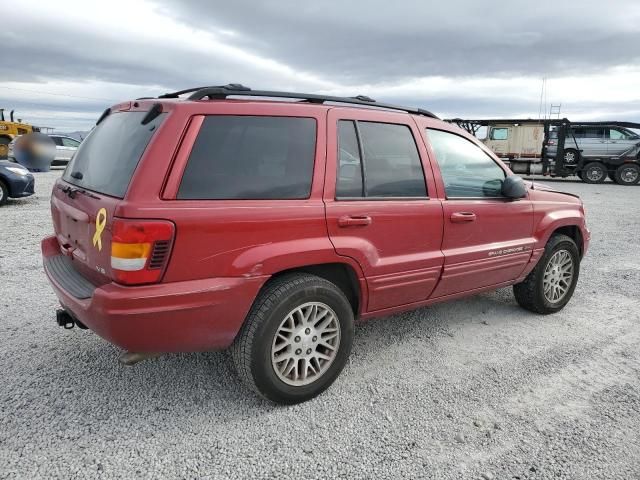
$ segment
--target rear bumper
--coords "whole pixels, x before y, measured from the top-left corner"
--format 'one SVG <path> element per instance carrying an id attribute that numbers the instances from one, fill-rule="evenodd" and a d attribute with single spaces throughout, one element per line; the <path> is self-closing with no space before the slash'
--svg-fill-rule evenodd
<path id="1" fill-rule="evenodd" d="M 267 277 L 238 278 L 234 277 L 216 278 L 142 286 L 128 287 L 112 283 L 96 286 L 89 298 L 77 298 L 64 287 L 65 282 L 55 270 L 47 267 L 47 259 L 60 254 L 59 244 L 54 236 L 42 240 L 42 251 L 45 262 L 45 271 L 62 306 L 73 316 L 104 339 L 126 350 L 137 352 L 187 352 L 223 349 L 231 345 L 236 336 L 253 301 Z"/>

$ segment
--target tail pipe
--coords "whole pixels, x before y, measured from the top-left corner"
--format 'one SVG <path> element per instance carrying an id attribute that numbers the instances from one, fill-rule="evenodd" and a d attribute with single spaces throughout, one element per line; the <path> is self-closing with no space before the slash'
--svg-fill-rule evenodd
<path id="1" fill-rule="evenodd" d="M 57 325 L 66 329 L 71 329 L 77 326 L 78 328 L 86 330 L 87 328 L 83 323 L 76 319 L 65 310 L 63 309 L 58 309 L 56 312 L 56 321 Z"/>

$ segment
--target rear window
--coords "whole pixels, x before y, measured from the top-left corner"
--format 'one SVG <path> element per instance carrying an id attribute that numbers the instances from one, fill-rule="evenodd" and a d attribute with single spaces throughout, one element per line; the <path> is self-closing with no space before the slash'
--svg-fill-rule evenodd
<path id="1" fill-rule="evenodd" d="M 134 171 L 149 141 L 167 114 L 161 114 L 145 125 L 140 124 L 147 112 L 117 112 L 109 115 L 97 125 L 81 144 L 65 171 L 63 179 L 72 184 L 94 191 L 123 199 Z"/>
<path id="2" fill-rule="evenodd" d="M 183 176 L 177 197 L 181 199 L 299 199 L 308 198 L 310 194 L 315 154 L 316 134 L 316 120 L 311 118 L 255 116 L 208 116 L 204 121 L 194 145 Z"/>

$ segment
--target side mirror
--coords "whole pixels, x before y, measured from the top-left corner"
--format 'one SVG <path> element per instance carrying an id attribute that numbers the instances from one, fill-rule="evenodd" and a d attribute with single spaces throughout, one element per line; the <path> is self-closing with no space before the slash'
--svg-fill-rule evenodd
<path id="1" fill-rule="evenodd" d="M 525 197 L 527 193 L 527 189 L 522 178 L 518 176 L 512 175 L 506 177 L 502 184 L 501 191 L 502 195 L 509 198 L 516 199 Z"/>

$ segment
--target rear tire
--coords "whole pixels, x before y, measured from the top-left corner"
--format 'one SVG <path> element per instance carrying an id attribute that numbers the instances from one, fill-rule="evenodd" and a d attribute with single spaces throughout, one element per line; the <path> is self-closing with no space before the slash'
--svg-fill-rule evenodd
<path id="1" fill-rule="evenodd" d="M 277 403 L 292 404 L 303 402 L 317 396 L 329 387 L 341 372 L 348 359 L 353 341 L 354 319 L 352 307 L 343 292 L 334 284 L 313 274 L 293 273 L 274 279 L 265 286 L 255 301 L 231 349 L 234 363 L 240 377 L 246 385 L 265 398 Z"/>
<path id="2" fill-rule="evenodd" d="M 578 249 L 573 239 L 564 235 L 558 234 L 552 236 L 545 247 L 544 253 L 536 266 L 528 275 L 523 282 L 514 285 L 513 290 L 516 300 L 521 307 L 532 312 L 542 314 L 550 314 L 561 310 L 568 302 L 572 296 L 578 281 L 580 266 L 580 258 Z"/>
<path id="3" fill-rule="evenodd" d="M 640 168 L 637 164 L 630 163 L 621 165 L 617 168 L 614 174 L 614 181 L 620 185 L 630 186 L 638 184 L 640 180 Z"/>
<path id="4" fill-rule="evenodd" d="M 566 149 L 563 157 L 565 165 L 576 165 L 576 164 L 578 160 L 578 154 L 577 150 L 573 149 Z"/>
<path id="5" fill-rule="evenodd" d="M 608 172 L 604 164 L 600 162 L 590 162 L 583 167 L 581 178 L 585 183 L 598 184 L 602 183 L 606 180 Z"/>
<path id="6" fill-rule="evenodd" d="M 0 181 L 0 206 L 4 205 L 7 203 L 9 196 L 9 192 L 8 188 L 5 183 L 1 180 Z"/>

